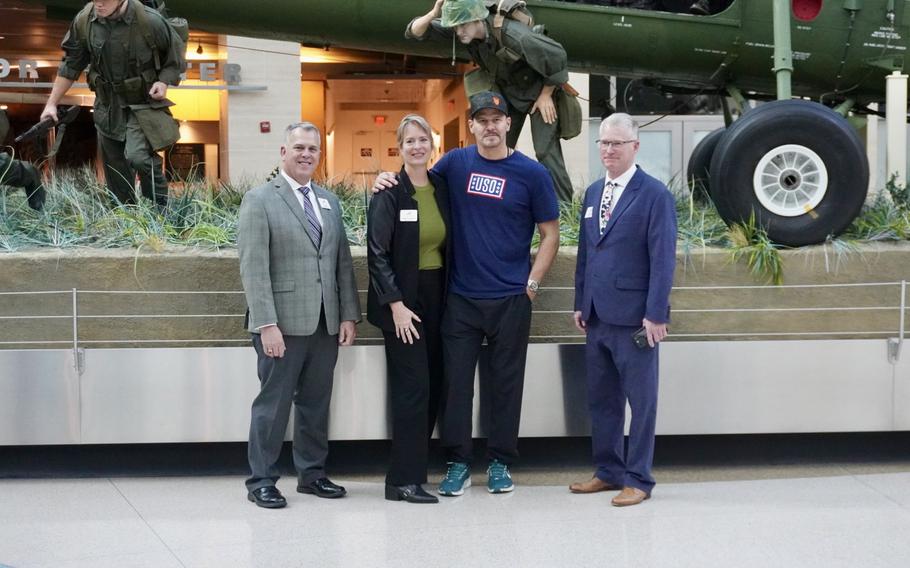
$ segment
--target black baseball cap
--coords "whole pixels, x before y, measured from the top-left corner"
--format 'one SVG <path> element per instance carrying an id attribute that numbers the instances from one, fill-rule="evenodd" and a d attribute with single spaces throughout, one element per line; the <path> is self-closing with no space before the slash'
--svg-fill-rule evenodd
<path id="1" fill-rule="evenodd" d="M 470 96 L 470 116 L 472 117 L 481 110 L 486 109 L 494 109 L 508 115 L 508 106 L 505 97 L 501 94 L 489 91 L 483 91 Z"/>

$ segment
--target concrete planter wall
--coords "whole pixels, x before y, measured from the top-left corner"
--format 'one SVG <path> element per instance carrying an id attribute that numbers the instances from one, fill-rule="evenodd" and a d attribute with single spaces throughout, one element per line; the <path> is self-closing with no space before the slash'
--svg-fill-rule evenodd
<path id="1" fill-rule="evenodd" d="M 0 317 L 8 318 L 0 330 L 0 348 L 60 347 L 73 341 L 73 288 L 77 289 L 78 341 L 90 347 L 237 345 L 248 339 L 242 327 L 245 304 L 241 291 L 236 250 L 212 251 L 177 248 L 160 253 L 131 250 L 38 250 L 0 255 L 0 292 L 61 291 L 57 294 L 0 295 Z M 673 303 L 672 333 L 681 340 L 726 339 L 808 338 L 810 333 L 827 338 L 869 338 L 895 335 L 899 325 L 900 286 L 777 288 L 756 280 L 744 263 L 731 264 L 729 250 L 707 249 L 679 256 Z M 910 243 L 865 244 L 859 252 L 837 256 L 830 247 L 814 247 L 784 252 L 785 285 L 818 285 L 880 283 L 910 280 Z M 535 307 L 531 342 L 575 343 L 583 340 L 571 323 L 576 248 L 562 248 Z M 355 268 L 365 310 L 367 281 L 365 249 L 354 248 Z M 378 343 L 381 337 L 373 326 L 362 322 L 357 333 L 362 344 Z M 195 292 L 222 292 L 214 294 L 159 294 L 166 291 Z M 715 289 L 728 286 L 758 286 L 745 289 Z M 824 308 L 866 308 L 837 312 Z M 801 311 L 764 311 L 792 308 Z M 181 316 L 144 318 L 136 316 Z"/>

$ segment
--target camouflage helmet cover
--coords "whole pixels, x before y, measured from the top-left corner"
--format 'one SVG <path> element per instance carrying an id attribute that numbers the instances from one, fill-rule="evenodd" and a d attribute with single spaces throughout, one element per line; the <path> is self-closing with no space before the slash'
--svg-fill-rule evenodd
<path id="1" fill-rule="evenodd" d="M 441 23 L 443 27 L 451 28 L 466 23 L 484 19 L 489 15 L 489 11 L 482 0 L 446 0 L 443 5 Z"/>

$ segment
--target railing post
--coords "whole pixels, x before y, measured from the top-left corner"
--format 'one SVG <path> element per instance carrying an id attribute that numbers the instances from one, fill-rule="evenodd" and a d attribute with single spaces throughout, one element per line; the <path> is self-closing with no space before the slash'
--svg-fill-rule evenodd
<path id="1" fill-rule="evenodd" d="M 901 349 L 905 334 L 905 329 L 907 302 L 907 281 L 901 281 L 901 292 L 899 322 L 899 333 L 897 338 L 889 338 L 888 343 L 888 359 L 890 364 L 896 364 L 899 362 Z"/>
<path id="2" fill-rule="evenodd" d="M 81 376 L 84 372 L 85 365 L 84 358 L 84 354 L 83 350 L 79 348 L 78 337 L 78 290 L 75 288 L 72 289 L 72 332 L 73 346 L 74 366 L 77 374 Z"/>

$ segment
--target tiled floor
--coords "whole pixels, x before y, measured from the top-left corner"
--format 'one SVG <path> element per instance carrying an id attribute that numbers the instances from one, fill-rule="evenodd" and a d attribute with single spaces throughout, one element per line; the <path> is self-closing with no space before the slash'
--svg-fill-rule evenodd
<path id="1" fill-rule="evenodd" d="M 524 485 L 519 471 L 514 494 L 488 495 L 481 472 L 464 497 L 443 499 L 438 506 L 420 506 L 384 501 L 381 482 L 343 480 L 350 494 L 343 500 L 325 500 L 295 493 L 293 477 L 278 482 L 290 502 L 283 510 L 263 510 L 246 501 L 242 477 L 108 478 L 69 480 L 0 480 L 0 566 L 71 568 L 268 567 L 388 566 L 403 567 L 473 566 L 746 567 L 907 567 L 910 563 L 910 471 L 783 478 L 661 483 L 650 500 L 637 507 L 618 509 L 608 505 L 611 494 L 571 495 L 563 485 Z"/>

